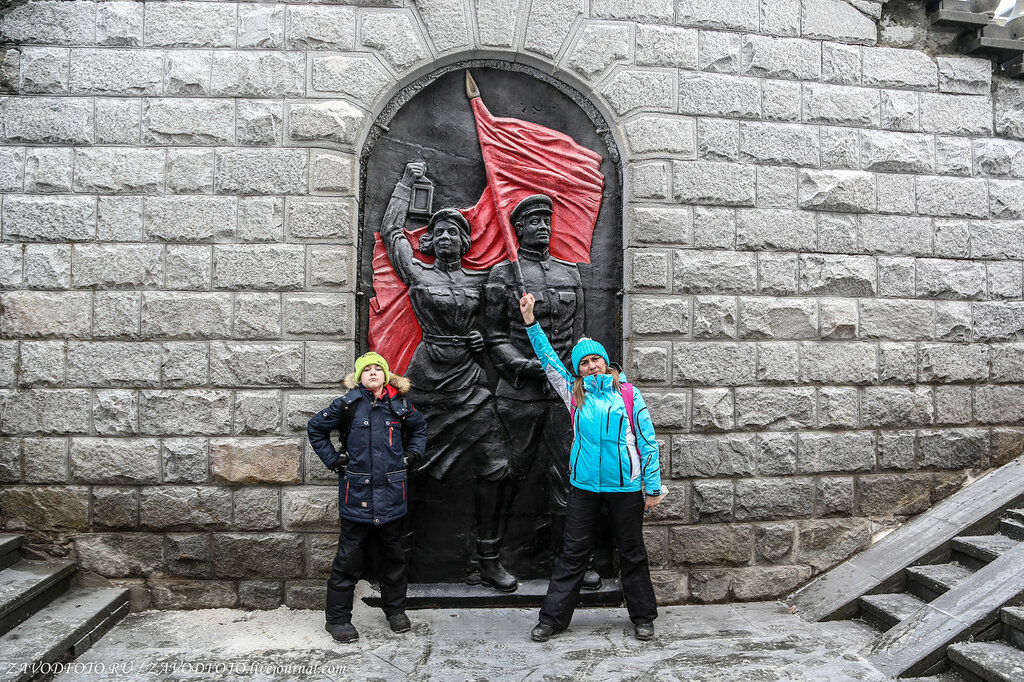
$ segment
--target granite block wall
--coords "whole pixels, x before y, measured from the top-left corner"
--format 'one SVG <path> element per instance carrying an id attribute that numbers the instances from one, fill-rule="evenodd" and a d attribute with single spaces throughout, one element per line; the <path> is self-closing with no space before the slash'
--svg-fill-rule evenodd
<path id="1" fill-rule="evenodd" d="M 975 473 L 1021 455 L 1024 440 L 1024 84 L 994 76 L 990 62 L 961 56 L 954 36 L 928 30 L 922 3 L 903 0 L 379 0 L 331 2 L 112 2 L 32 0 L 0 9 L 0 522 L 42 551 L 75 557 L 92 575 L 135 587 L 136 606 L 321 606 L 337 511 L 333 481 L 304 442 L 307 416 L 335 395 L 355 350 L 359 153 L 375 119 L 398 90 L 442 65 L 483 58 L 525 63 L 550 73 L 589 98 L 611 124 L 623 161 L 627 369 L 645 393 L 658 427 L 669 496 L 645 528 L 663 602 L 764 599 L 785 593 L 867 545 L 873 535 L 956 490 Z"/>

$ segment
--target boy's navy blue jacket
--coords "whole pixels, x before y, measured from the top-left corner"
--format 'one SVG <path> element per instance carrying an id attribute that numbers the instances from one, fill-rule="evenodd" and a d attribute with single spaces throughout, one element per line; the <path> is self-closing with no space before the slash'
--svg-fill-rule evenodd
<path id="1" fill-rule="evenodd" d="M 339 480 L 339 516 L 352 521 L 380 525 L 403 517 L 407 511 L 407 462 L 411 466 L 421 459 L 425 449 L 427 430 L 425 417 L 410 404 L 405 396 L 410 384 L 404 377 L 392 375 L 383 397 L 376 401 L 371 393 L 357 384 L 353 374 L 345 378 L 345 386 L 351 390 L 314 415 L 307 424 L 307 433 L 311 446 L 326 466 L 333 467 L 341 453 L 335 449 L 330 439 L 331 431 L 339 431 L 350 462 Z"/>

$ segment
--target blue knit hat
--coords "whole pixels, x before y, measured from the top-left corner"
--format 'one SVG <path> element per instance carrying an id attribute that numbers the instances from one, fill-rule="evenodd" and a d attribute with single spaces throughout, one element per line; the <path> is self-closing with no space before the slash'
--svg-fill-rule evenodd
<path id="1" fill-rule="evenodd" d="M 579 364 L 586 356 L 593 355 L 599 355 L 605 360 L 606 364 L 610 364 L 609 356 L 602 344 L 588 337 L 582 337 L 574 347 L 571 354 L 571 359 L 574 373 L 579 373 Z"/>

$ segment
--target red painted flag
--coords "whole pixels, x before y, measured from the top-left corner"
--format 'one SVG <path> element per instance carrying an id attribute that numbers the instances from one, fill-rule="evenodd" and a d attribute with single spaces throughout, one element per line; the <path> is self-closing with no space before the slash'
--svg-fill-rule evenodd
<path id="1" fill-rule="evenodd" d="M 566 261 L 589 263 L 593 231 L 600 208 L 604 178 L 600 171 L 602 156 L 576 143 L 570 136 L 537 124 L 517 119 L 493 117 L 478 96 L 471 100 L 488 183 L 476 205 L 461 211 L 471 226 L 472 247 L 462 260 L 466 269 L 485 270 L 506 259 L 516 260 L 517 243 L 508 218 L 512 210 L 526 196 L 545 193 L 553 200 L 552 233 L 549 250 L 553 256 Z M 373 263 L 375 296 L 369 306 L 369 347 L 387 357 L 394 372 L 403 373 L 423 335 L 409 302 L 407 289 L 394 272 L 378 233 L 375 237 Z M 418 252 L 419 239 L 425 227 L 407 233 L 417 257 L 426 262 L 434 260 Z"/>

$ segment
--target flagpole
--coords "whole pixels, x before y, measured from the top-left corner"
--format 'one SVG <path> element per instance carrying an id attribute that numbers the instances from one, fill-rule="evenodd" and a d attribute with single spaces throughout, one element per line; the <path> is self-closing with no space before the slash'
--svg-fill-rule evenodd
<path id="1" fill-rule="evenodd" d="M 518 294 L 526 294 L 524 278 L 518 258 L 516 243 L 513 238 L 514 232 L 507 216 L 500 209 L 495 191 L 495 179 L 492 172 L 484 158 L 485 173 L 487 178 L 487 185 L 499 224 L 499 231 L 502 236 L 505 247 L 506 255 L 513 269 L 513 273 L 519 290 Z M 470 72 L 466 69 L 466 94 L 470 101 L 481 98 L 479 90 Z M 474 109 L 474 118 L 476 121 L 476 114 Z"/>

